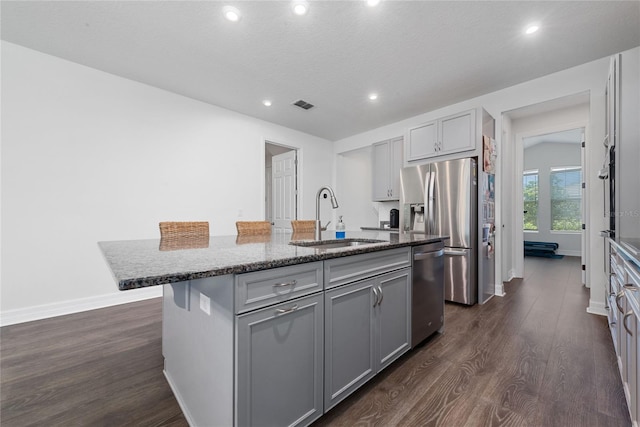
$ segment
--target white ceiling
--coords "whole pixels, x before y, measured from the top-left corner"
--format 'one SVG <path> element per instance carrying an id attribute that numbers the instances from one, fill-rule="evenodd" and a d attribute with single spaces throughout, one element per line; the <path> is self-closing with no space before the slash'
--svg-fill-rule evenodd
<path id="1" fill-rule="evenodd" d="M 445 1 L 384 1 L 376 8 L 368 8 L 363 1 L 310 1 L 310 12 L 301 18 L 292 14 L 289 1 L 44 1 L 1 1 L 1 35 L 4 40 L 235 111 L 332 140 L 336 140 L 583 63 L 640 45 L 640 1 Z M 243 18 L 235 24 L 223 19 L 221 9 L 230 3 L 242 10 Z M 541 22 L 541 30 L 532 37 L 524 37 L 523 25 L 535 20 Z M 308 111 L 290 105 L 301 98 L 316 106 Z M 377 102 L 370 102 L 366 95 L 373 90 L 380 94 Z M 274 103 L 269 109 L 260 103 L 267 97 Z"/>

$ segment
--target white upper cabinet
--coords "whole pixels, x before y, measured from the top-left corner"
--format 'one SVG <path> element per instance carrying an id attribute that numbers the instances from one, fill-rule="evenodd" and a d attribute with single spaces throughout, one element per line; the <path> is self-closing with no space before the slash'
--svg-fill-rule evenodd
<path id="1" fill-rule="evenodd" d="M 438 152 L 438 124 L 436 120 L 411 129 L 409 131 L 407 161 L 423 159 L 434 156 L 436 156 Z"/>
<path id="2" fill-rule="evenodd" d="M 376 143 L 372 145 L 372 149 L 373 199 L 375 201 L 380 201 L 399 200 L 400 190 L 399 176 L 403 160 L 402 149 L 403 151 L 403 137 L 396 138 Z"/>
<path id="3" fill-rule="evenodd" d="M 443 155 L 472 150 L 476 150 L 476 110 L 469 110 L 467 111 L 438 119 L 409 129 L 408 134 L 408 145 L 407 161 L 415 161 Z"/>

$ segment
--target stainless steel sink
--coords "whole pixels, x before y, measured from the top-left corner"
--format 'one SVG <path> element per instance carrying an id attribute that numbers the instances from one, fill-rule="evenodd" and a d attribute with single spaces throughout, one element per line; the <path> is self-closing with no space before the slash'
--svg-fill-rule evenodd
<path id="1" fill-rule="evenodd" d="M 348 239 L 315 241 L 293 241 L 288 244 L 302 247 L 306 247 L 318 249 L 324 249 L 345 248 L 350 247 L 371 245 L 376 244 L 387 242 L 383 240 L 370 239 L 346 238 Z"/>

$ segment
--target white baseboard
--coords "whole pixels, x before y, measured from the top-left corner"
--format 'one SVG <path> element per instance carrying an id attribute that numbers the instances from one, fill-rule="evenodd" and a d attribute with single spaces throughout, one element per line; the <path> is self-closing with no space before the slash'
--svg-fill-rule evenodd
<path id="1" fill-rule="evenodd" d="M 586 310 L 588 313 L 593 314 L 604 316 L 607 316 L 607 310 L 605 306 L 604 302 L 596 302 L 592 300 L 590 300 L 589 305 Z"/>
<path id="2" fill-rule="evenodd" d="M 506 294 L 504 291 L 504 284 L 502 283 L 495 285 L 495 295 L 498 296 L 502 297 L 506 295 Z"/>
<path id="3" fill-rule="evenodd" d="M 78 299 L 43 305 L 35 306 L 0 312 L 0 326 L 4 326 L 48 318 L 106 307 L 158 297 L 162 296 L 162 286 L 149 287 L 115 293 Z"/>
<path id="4" fill-rule="evenodd" d="M 569 256 L 581 257 L 581 255 L 582 255 L 580 250 L 574 251 L 576 250 L 566 250 L 558 249 L 556 252 L 556 254 L 560 255 Z"/>

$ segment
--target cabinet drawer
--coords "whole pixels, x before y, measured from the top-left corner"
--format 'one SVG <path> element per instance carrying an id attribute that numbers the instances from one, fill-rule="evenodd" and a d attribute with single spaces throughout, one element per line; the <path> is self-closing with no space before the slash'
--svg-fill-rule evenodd
<path id="1" fill-rule="evenodd" d="M 409 247 L 394 249 L 327 260 L 324 263 L 325 290 L 327 289 L 399 269 L 411 266 L 411 248 Z"/>
<path id="2" fill-rule="evenodd" d="M 236 313 L 241 313 L 316 292 L 323 290 L 323 277 L 322 262 L 314 262 L 236 275 L 235 280 L 235 301 Z"/>

